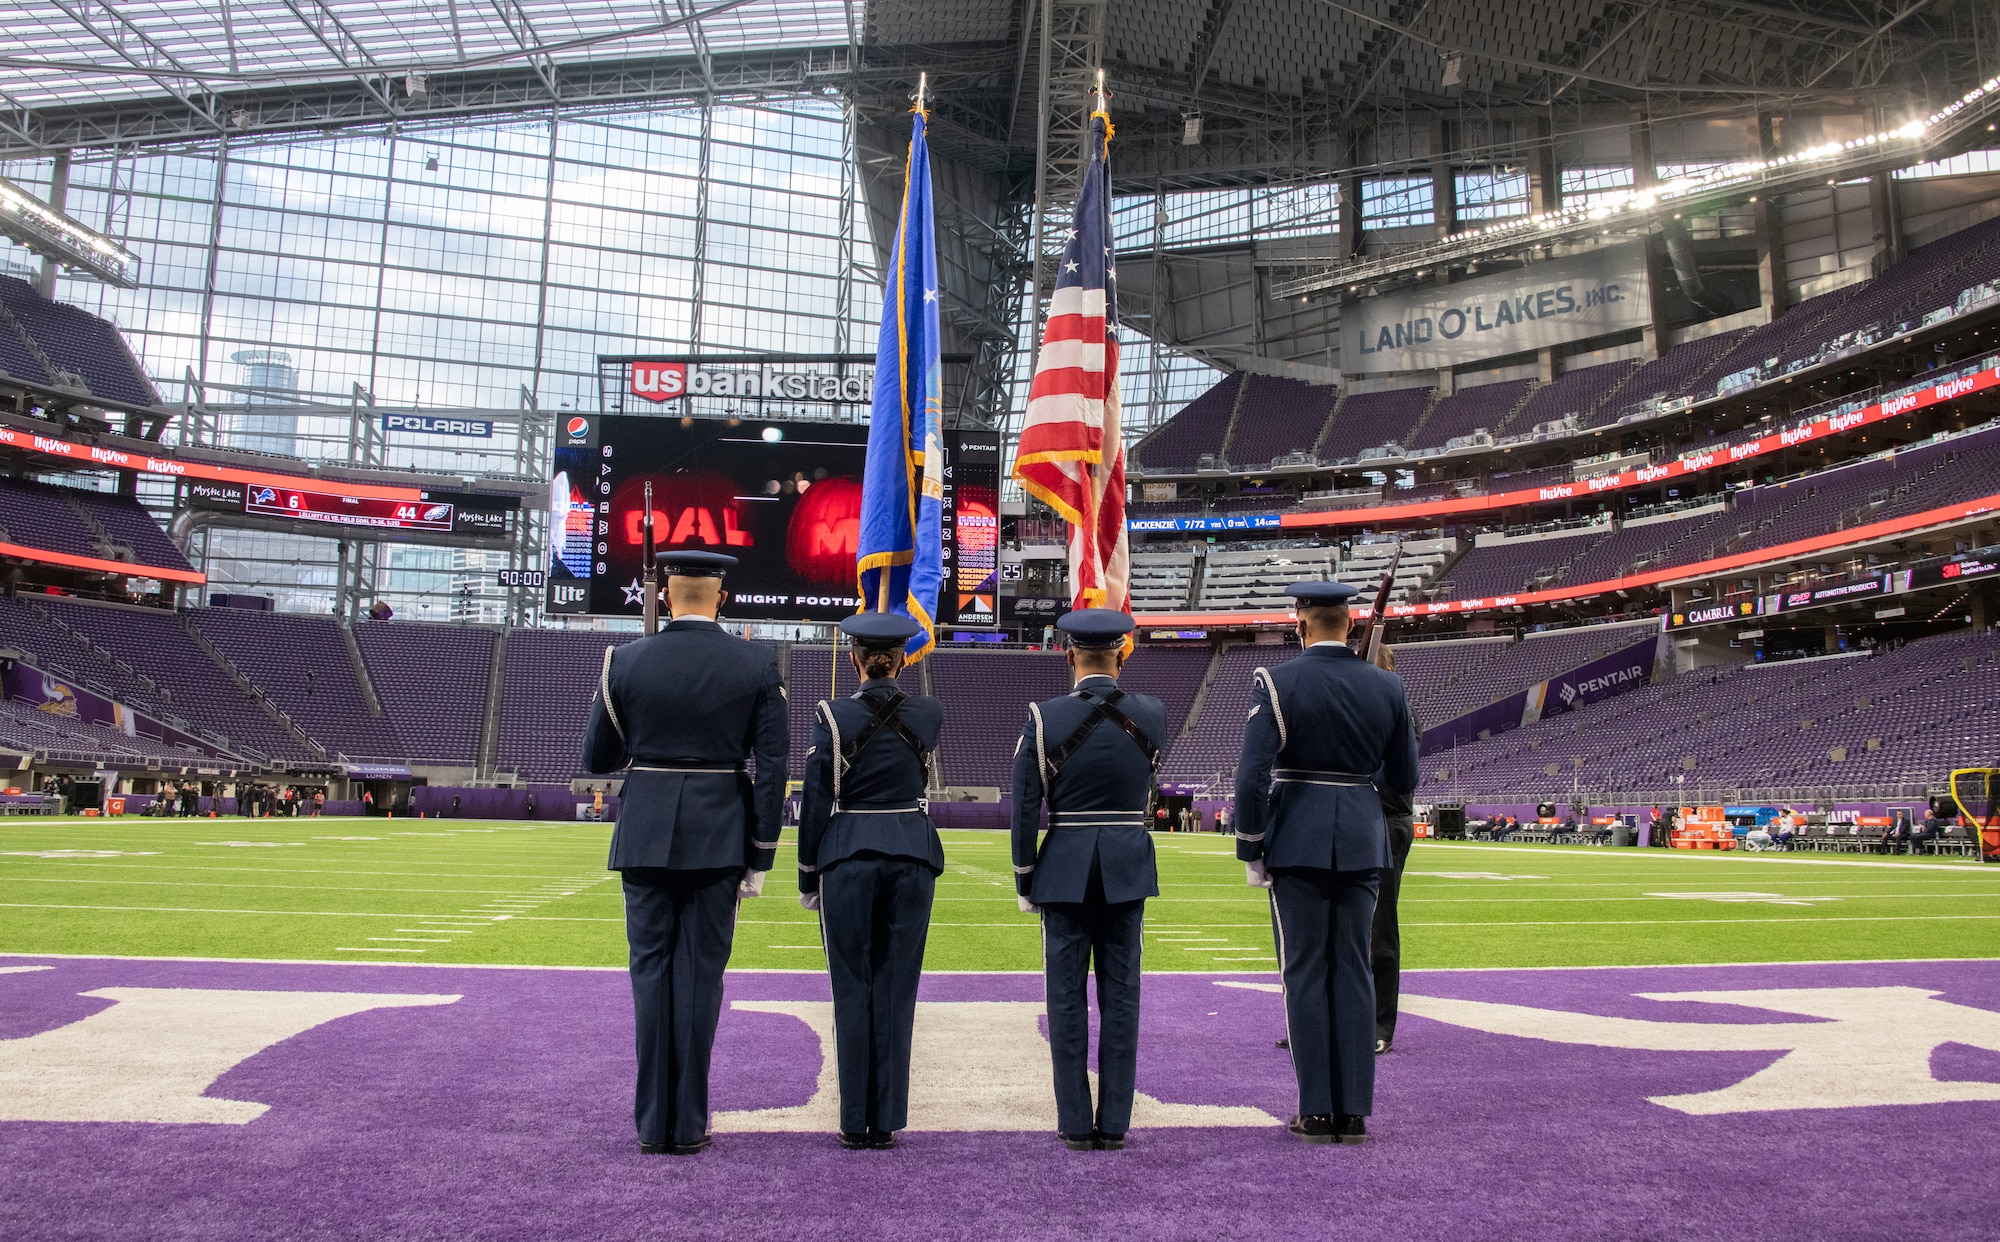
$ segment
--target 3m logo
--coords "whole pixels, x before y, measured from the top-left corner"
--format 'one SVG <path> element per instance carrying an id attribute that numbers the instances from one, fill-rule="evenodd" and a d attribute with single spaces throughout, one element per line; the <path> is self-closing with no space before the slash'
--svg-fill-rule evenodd
<path id="1" fill-rule="evenodd" d="M 662 402 L 680 397 L 686 393 L 686 364 L 636 361 L 630 367 L 630 391 L 648 401 Z"/>

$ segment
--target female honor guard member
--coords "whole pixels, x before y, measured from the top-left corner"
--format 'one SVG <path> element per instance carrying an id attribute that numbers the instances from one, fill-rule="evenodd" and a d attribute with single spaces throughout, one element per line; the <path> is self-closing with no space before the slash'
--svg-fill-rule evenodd
<path id="1" fill-rule="evenodd" d="M 806 764 L 799 842 L 799 882 L 802 906 L 819 912 L 833 998 L 843 1148 L 893 1148 L 895 1132 L 906 1125 L 915 1008 L 936 879 L 944 867 L 943 851 L 924 801 L 943 708 L 934 698 L 905 696 L 895 683 L 905 664 L 904 647 L 920 627 L 898 614 L 864 612 L 839 623 L 853 643 L 849 656 L 863 681 L 854 697 L 816 705 L 813 742 Z"/>
<path id="2" fill-rule="evenodd" d="M 1296 601 L 1302 655 L 1273 669 L 1257 668 L 1236 785 L 1237 857 L 1246 862 L 1249 883 L 1270 889 L 1282 976 L 1288 1040 L 1299 1088 L 1299 1111 L 1289 1128 L 1307 1143 L 1365 1142 L 1365 1117 L 1372 1112 L 1376 1010 L 1369 946 L 1380 872 L 1393 864 L 1381 795 L 1413 793 L 1418 782 L 1417 743 L 1401 679 L 1361 659 L 1346 645 L 1354 587 L 1334 582 L 1301 582 L 1286 589 Z"/>
<path id="3" fill-rule="evenodd" d="M 660 553 L 674 620 L 659 633 L 606 652 L 582 754 L 587 771 L 606 774 L 630 765 L 607 865 L 622 876 L 636 1018 L 638 1070 L 635 1113 L 641 1150 L 648 1154 L 694 1154 L 708 1146 L 708 1073 L 739 900 L 759 894 L 779 840 L 789 744 L 785 690 L 772 649 L 732 636 L 718 626 L 722 576 L 736 558 L 700 551 Z M 754 753 L 755 781 L 745 768 Z"/>
<path id="4" fill-rule="evenodd" d="M 1013 857 L 1021 909 L 1043 915 L 1046 999 L 1060 1139 L 1071 1151 L 1122 1149 L 1134 1100 L 1141 975 L 1144 900 L 1159 893 L 1148 819 L 1158 755 L 1167 738 L 1165 709 L 1156 698 L 1119 691 L 1116 681 L 1134 619 L 1119 610 L 1091 609 L 1067 613 L 1055 623 L 1070 639 L 1067 661 L 1076 679 L 1073 694 L 1033 705 L 1017 749 L 1014 768 Z M 1088 1073 L 1089 1027 L 1086 988 L 1094 962 L 1100 1015 L 1099 1102 L 1093 1115 Z M 1036 839 L 1043 802 L 1049 805 L 1049 831 L 1037 852 Z"/>

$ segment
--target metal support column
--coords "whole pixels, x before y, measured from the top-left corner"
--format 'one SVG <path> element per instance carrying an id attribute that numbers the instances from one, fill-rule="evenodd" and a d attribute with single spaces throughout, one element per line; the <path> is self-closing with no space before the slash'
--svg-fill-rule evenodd
<path id="1" fill-rule="evenodd" d="M 203 281 L 196 374 L 203 383 L 210 378 L 207 369 L 209 362 L 223 213 L 229 163 L 229 139 L 226 134 L 218 140 L 208 242 Z"/>
<path id="2" fill-rule="evenodd" d="M 1067 236 L 1085 165 L 1092 92 L 1101 64 L 1106 0 L 1042 0 L 1035 202 L 1031 229 L 1035 301 L 1035 338 L 1039 342 L 1047 298 L 1053 291 L 1055 273 Z"/>
<path id="3" fill-rule="evenodd" d="M 50 187 L 47 202 L 49 207 L 58 212 L 64 212 L 70 178 L 72 155 L 70 149 L 60 149 L 54 153 Z M 44 257 L 34 285 L 37 291 L 43 298 L 53 298 L 60 266 L 54 258 Z"/>

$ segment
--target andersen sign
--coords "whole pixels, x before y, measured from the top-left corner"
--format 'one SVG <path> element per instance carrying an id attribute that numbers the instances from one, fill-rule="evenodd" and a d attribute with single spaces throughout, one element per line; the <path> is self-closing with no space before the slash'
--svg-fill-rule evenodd
<path id="1" fill-rule="evenodd" d="M 1433 369 L 1534 350 L 1566 342 L 1647 326 L 1652 321 L 1644 244 L 1628 242 L 1447 286 L 1426 286 L 1365 300 L 1344 310 L 1343 370 L 1356 373 Z"/>

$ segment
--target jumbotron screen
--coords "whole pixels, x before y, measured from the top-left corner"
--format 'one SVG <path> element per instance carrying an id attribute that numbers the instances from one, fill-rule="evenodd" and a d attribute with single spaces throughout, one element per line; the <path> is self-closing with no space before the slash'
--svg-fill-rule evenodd
<path id="1" fill-rule="evenodd" d="M 867 429 L 863 426 L 795 421 L 683 419 L 626 415 L 578 415 L 567 418 L 558 435 L 552 484 L 548 607 L 551 612 L 638 617 L 642 607 L 640 580 L 644 484 L 651 481 L 657 549 L 699 548 L 728 553 L 741 561 L 728 577 L 728 619 L 831 622 L 856 611 L 855 569 Z M 1000 445 L 997 433 L 946 432 L 944 511 L 945 583 L 939 603 L 939 625 L 978 627 L 996 625 Z"/>

